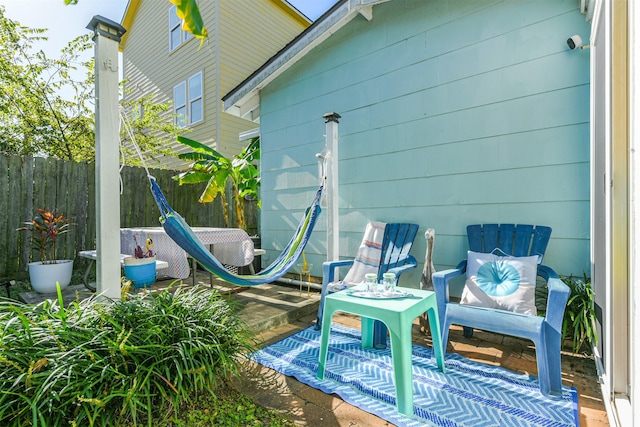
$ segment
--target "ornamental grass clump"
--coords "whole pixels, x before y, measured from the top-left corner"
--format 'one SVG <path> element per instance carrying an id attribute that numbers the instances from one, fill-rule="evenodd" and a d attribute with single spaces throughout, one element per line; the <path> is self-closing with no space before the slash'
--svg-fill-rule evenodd
<path id="1" fill-rule="evenodd" d="M 585 274 L 582 280 L 572 276 L 560 278 L 569 287 L 571 292 L 567 304 L 564 315 L 562 331 L 563 338 L 572 338 L 572 351 L 575 353 L 583 352 L 590 355 L 594 346 L 598 345 L 597 324 L 597 320 L 595 308 L 595 293 L 591 285 L 591 280 Z"/>
<path id="2" fill-rule="evenodd" d="M 165 418 L 188 399 L 201 393 L 210 393 L 238 373 L 244 360 L 242 356 L 254 350 L 251 335 L 227 301 L 214 292 L 194 289 L 186 290 L 178 289 L 173 293 L 166 291 L 157 295 L 114 301 L 84 300 L 64 308 L 60 292 L 57 302 L 46 301 L 38 306 L 32 306 L 5 299 L 0 300 L 0 426 L 85 426 L 154 425 L 154 417 Z"/>

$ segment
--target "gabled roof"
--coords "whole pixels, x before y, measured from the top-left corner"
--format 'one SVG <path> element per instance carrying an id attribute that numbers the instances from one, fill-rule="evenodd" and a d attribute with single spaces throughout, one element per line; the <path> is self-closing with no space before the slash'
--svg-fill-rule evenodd
<path id="1" fill-rule="evenodd" d="M 285 0 L 270 0 L 279 7 L 294 20 L 299 21 L 302 26 L 306 27 L 309 23 L 309 19 L 303 14 Z M 123 16 L 121 24 L 125 29 L 129 29 L 134 19 L 136 13 L 140 6 L 142 0 L 128 0 L 124 15 Z M 119 48 L 122 50 L 127 41 L 128 33 L 125 33 L 121 40 Z M 170 5 L 169 3 L 162 3 L 168 9 Z M 160 6 L 161 2 L 157 2 Z"/>
<path id="2" fill-rule="evenodd" d="M 121 24 L 125 29 L 129 29 L 136 13 L 140 5 L 141 0 L 129 0 L 126 7 L 125 12 L 123 16 Z M 127 37 L 123 36 L 120 43 L 119 48 L 122 51 L 124 45 L 125 45 L 128 35 L 127 32 Z"/>
<path id="3" fill-rule="evenodd" d="M 319 18 L 315 22 L 246 79 L 222 98 L 224 105 L 224 110 L 234 115 L 252 120 L 256 120 L 259 116 L 260 100 L 259 96 L 260 90 L 280 75 L 309 52 L 357 16 L 361 15 L 368 20 L 373 20 L 373 6 L 390 0 L 340 0 L 335 5 Z"/>

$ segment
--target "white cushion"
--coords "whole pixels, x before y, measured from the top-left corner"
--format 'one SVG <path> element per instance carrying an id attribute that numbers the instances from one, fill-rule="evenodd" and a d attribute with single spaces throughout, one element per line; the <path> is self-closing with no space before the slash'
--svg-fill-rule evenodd
<path id="1" fill-rule="evenodd" d="M 467 276 L 460 303 L 468 305 L 485 307 L 532 315 L 537 315 L 535 303 L 535 288 L 538 256 L 523 257 L 501 256 L 490 253 L 481 253 L 469 251 L 467 259 Z"/>

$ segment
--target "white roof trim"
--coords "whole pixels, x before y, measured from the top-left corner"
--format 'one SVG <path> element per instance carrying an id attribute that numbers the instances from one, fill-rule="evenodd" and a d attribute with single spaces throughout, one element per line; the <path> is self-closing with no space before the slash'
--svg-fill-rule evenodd
<path id="1" fill-rule="evenodd" d="M 339 6 L 329 14 L 322 17 L 302 33 L 300 37 L 282 50 L 272 58 L 253 75 L 231 91 L 224 101 L 224 110 L 231 114 L 249 119 L 257 117 L 256 110 L 260 104 L 259 91 L 307 54 L 312 49 L 320 44 L 359 14 L 369 20 L 373 19 L 373 6 L 390 0 L 344 0 Z"/>
<path id="2" fill-rule="evenodd" d="M 586 19 L 589 23 L 593 18 L 594 12 L 596 5 L 596 0 L 580 0 L 580 12 L 585 15 L 586 15 Z"/>
<path id="3" fill-rule="evenodd" d="M 239 135 L 239 139 L 240 141 L 244 141 L 255 137 L 259 137 L 260 135 L 260 129 L 259 127 L 243 132 L 242 131 Z"/>

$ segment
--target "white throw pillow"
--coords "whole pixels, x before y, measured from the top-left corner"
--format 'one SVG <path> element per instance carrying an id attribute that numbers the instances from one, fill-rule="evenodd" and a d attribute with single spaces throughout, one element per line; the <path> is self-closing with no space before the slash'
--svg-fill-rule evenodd
<path id="1" fill-rule="evenodd" d="M 501 256 L 490 253 L 481 253 L 469 251 L 467 259 L 467 276 L 460 303 L 468 305 L 492 308 L 530 315 L 537 315 L 535 303 L 535 291 L 538 256 L 523 257 Z"/>

